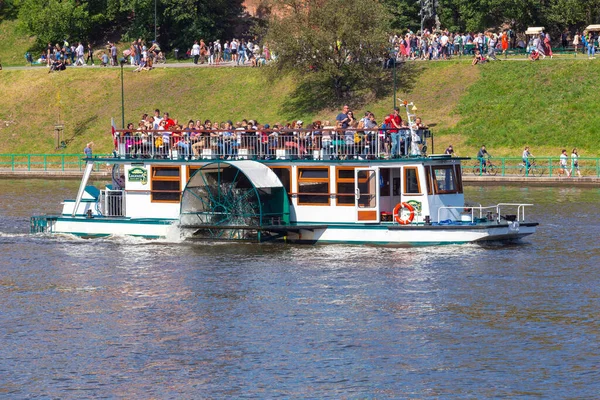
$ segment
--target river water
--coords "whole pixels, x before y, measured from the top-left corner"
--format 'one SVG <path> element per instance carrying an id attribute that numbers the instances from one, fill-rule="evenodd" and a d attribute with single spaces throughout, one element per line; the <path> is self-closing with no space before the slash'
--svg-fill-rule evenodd
<path id="1" fill-rule="evenodd" d="M 75 197 L 78 182 L 0 180 L 0 397 L 15 398 L 349 398 L 446 398 L 518 397 L 597 398 L 600 387 L 600 272 L 598 189 L 498 187 L 466 187 L 468 199 L 486 204 L 515 201 L 536 203 L 527 214 L 541 223 L 537 234 L 516 245 L 485 247 L 470 245 L 409 249 L 396 249 L 338 245 L 316 246 L 175 243 L 118 238 L 96 240 L 28 235 L 29 215 L 59 212 L 62 199 Z"/>

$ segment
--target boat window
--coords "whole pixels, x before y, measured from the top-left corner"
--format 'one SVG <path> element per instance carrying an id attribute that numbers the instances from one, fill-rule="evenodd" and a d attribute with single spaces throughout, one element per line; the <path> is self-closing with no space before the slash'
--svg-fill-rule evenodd
<path id="1" fill-rule="evenodd" d="M 353 167 L 337 167 L 336 170 L 337 177 L 336 182 L 337 187 L 336 193 L 337 205 L 342 206 L 354 206 L 355 202 L 355 180 L 354 174 L 355 172 Z"/>
<path id="2" fill-rule="evenodd" d="M 387 168 L 381 168 L 380 171 L 380 196 L 390 196 L 390 181 L 391 169 Z"/>
<path id="3" fill-rule="evenodd" d="M 453 167 L 455 167 L 456 179 L 458 193 L 463 193 L 463 190 L 462 173 L 460 164 L 458 164 Z"/>
<path id="4" fill-rule="evenodd" d="M 151 200 L 158 202 L 174 202 L 176 203 L 180 201 L 181 191 L 181 180 L 180 176 L 181 172 L 181 167 L 152 167 L 151 192 Z"/>
<path id="5" fill-rule="evenodd" d="M 404 167 L 404 194 L 409 195 L 413 194 L 414 195 L 421 194 L 419 182 L 419 177 L 417 167 Z"/>
<path id="6" fill-rule="evenodd" d="M 330 205 L 329 175 L 329 168 L 325 167 L 317 168 L 314 167 L 310 168 L 298 168 L 298 205 Z"/>
<path id="7" fill-rule="evenodd" d="M 179 177 L 180 175 L 180 168 L 178 167 L 156 167 L 152 170 L 154 171 L 154 176 L 157 177 Z"/>
<path id="8" fill-rule="evenodd" d="M 441 194 L 448 194 L 457 193 L 458 190 L 455 173 L 455 169 L 453 165 L 447 165 L 445 166 L 433 166 L 434 189 L 436 193 Z"/>
<path id="9" fill-rule="evenodd" d="M 426 178 L 427 193 L 430 195 L 432 195 L 433 194 L 431 182 L 432 180 L 431 166 L 425 166 Z"/>
<path id="10" fill-rule="evenodd" d="M 299 178 L 302 179 L 311 179 L 315 178 L 322 179 L 329 179 L 329 169 L 327 168 L 300 168 L 299 171 Z"/>
<path id="11" fill-rule="evenodd" d="M 337 176 L 338 180 L 343 179 L 350 179 L 354 180 L 354 168 L 338 168 L 337 171 Z"/>
<path id="12" fill-rule="evenodd" d="M 291 192 L 291 171 L 289 167 L 271 167 L 272 170 L 277 176 L 280 180 L 285 189 L 288 194 Z"/>

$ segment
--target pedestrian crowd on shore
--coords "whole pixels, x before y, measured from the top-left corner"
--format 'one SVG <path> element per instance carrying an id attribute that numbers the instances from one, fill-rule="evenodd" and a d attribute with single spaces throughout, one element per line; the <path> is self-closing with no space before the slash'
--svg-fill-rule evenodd
<path id="1" fill-rule="evenodd" d="M 424 29 L 423 33 L 409 30 L 404 34 L 395 34 L 390 36 L 389 41 L 390 46 L 386 61 L 388 68 L 393 61 L 422 60 L 446 60 L 454 56 L 472 56 L 474 65 L 497 59 L 497 54 L 507 55 L 511 51 L 526 52 L 533 61 L 553 56 L 552 47 L 552 40 L 549 34 L 544 32 L 528 37 L 517 35 L 513 29 L 505 29 L 499 32 L 494 31 L 458 33 L 440 29 Z M 223 40 L 206 41 L 198 38 L 184 53 L 175 48 L 176 58 L 190 59 L 195 65 L 201 64 L 237 66 L 242 65 L 261 66 L 277 58 L 270 49 L 268 42 L 261 45 L 256 39 L 235 39 L 222 41 Z M 70 66 L 98 65 L 103 66 L 120 66 L 118 51 L 115 43 L 110 42 L 100 50 L 94 49 L 91 43 L 70 43 L 65 39 L 62 44 L 49 44 L 36 62 L 53 66 L 57 70 Z M 128 49 L 123 51 L 123 57 L 139 71 L 152 69 L 156 61 L 165 61 L 165 56 L 157 42 L 153 41 L 148 45 L 140 38 L 132 42 Z M 572 34 L 565 30 L 560 37 L 560 47 L 564 50 L 587 53 L 590 59 L 595 58 L 598 36 L 597 32 L 576 32 Z M 26 56 L 27 61 L 33 63 L 33 59 L 28 52 Z"/>
<path id="2" fill-rule="evenodd" d="M 471 32 L 461 33 L 453 33 L 447 30 L 431 30 L 425 29 L 421 35 L 421 32 L 414 33 L 409 29 L 406 34 L 400 36 L 396 35 L 390 36 L 389 40 L 391 47 L 390 58 L 397 61 L 414 60 L 446 60 L 453 56 L 474 56 L 474 65 L 487 60 L 497 60 L 497 53 L 505 55 L 510 51 L 518 50 L 522 52 L 533 53 L 542 58 L 548 56 L 553 57 L 552 46 L 552 40 L 549 34 L 544 32 L 529 37 L 520 37 L 511 29 L 506 29 L 500 32 L 489 31 L 475 33 Z M 575 32 L 572 36 L 567 30 L 560 35 L 560 47 L 565 50 L 571 49 L 576 53 L 580 51 L 587 52 L 590 58 L 594 57 L 598 39 L 597 32 Z"/>

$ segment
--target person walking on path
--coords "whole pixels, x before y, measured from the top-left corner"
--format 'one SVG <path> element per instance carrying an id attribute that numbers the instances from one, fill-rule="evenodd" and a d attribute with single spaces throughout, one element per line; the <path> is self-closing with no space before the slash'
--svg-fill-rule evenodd
<path id="1" fill-rule="evenodd" d="M 196 66 L 198 63 L 198 62 L 200 55 L 200 44 L 199 46 L 197 39 L 194 43 L 194 46 L 193 44 L 191 54 L 193 57 L 193 62 Z"/>
<path id="2" fill-rule="evenodd" d="M 86 146 L 83 151 L 86 158 L 91 158 L 92 156 L 92 150 L 93 142 L 90 142 L 86 144 Z"/>
<path id="3" fill-rule="evenodd" d="M 571 170 L 571 175 L 572 177 L 576 170 L 578 178 L 581 178 L 581 174 L 578 162 L 579 157 L 578 153 L 577 148 L 572 149 L 571 160 L 571 165 L 572 163 Z"/>
<path id="4" fill-rule="evenodd" d="M 575 56 L 577 55 L 579 46 L 580 45 L 581 37 L 579 33 L 580 32 L 576 32 L 573 38 L 573 43 Z"/>
<path id="5" fill-rule="evenodd" d="M 566 149 L 561 150 L 560 161 L 560 166 L 562 173 L 566 174 L 567 178 L 571 176 L 571 172 L 567 166 L 568 160 Z"/>
<path id="6" fill-rule="evenodd" d="M 91 65 L 94 66 L 93 53 L 93 49 L 91 43 L 88 43 L 87 48 L 87 57 L 85 63 L 87 66 L 88 61 L 91 61 Z"/>

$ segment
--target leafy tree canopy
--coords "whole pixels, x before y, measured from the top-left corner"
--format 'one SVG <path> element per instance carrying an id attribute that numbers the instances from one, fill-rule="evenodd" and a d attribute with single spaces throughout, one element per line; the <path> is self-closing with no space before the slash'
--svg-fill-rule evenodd
<path id="1" fill-rule="evenodd" d="M 366 91 L 378 91 L 383 88 L 389 75 L 382 70 L 382 61 L 389 45 L 387 41 L 390 27 L 389 14 L 378 0 L 280 0 L 274 8 L 280 11 L 270 20 L 266 41 L 277 57 L 275 68 L 280 71 L 289 71 L 296 72 L 300 78 L 325 96 L 331 96 L 339 102 L 347 96 L 360 94 Z"/>
<path id="2" fill-rule="evenodd" d="M 66 38 L 70 41 L 81 40 L 101 41 L 115 33 L 126 41 L 140 37 L 148 41 L 153 40 L 155 36 L 155 14 L 157 40 L 167 49 L 175 47 L 185 48 L 190 47 L 196 39 L 212 40 L 231 36 L 240 25 L 243 9 L 241 0 L 14 0 L 19 8 L 19 17 L 22 26 L 29 33 L 36 36 L 39 45 L 44 45 L 49 42 L 60 43 Z"/>

